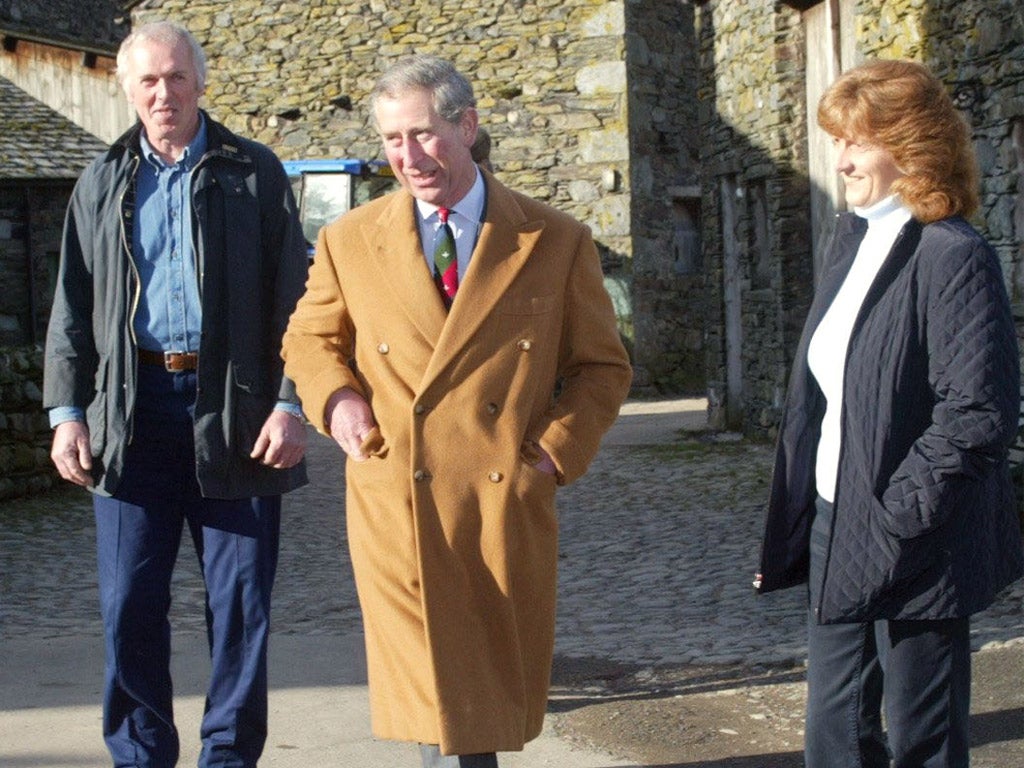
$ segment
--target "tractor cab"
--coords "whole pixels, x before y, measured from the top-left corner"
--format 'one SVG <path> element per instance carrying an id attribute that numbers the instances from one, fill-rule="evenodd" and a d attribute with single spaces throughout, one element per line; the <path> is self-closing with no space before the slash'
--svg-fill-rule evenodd
<path id="1" fill-rule="evenodd" d="M 393 191 L 398 185 L 390 166 L 385 161 L 351 159 L 283 160 L 284 168 L 290 180 L 299 208 L 300 219 L 307 244 L 309 259 L 313 258 L 317 236 L 320 228 L 329 223 L 351 208 Z"/>

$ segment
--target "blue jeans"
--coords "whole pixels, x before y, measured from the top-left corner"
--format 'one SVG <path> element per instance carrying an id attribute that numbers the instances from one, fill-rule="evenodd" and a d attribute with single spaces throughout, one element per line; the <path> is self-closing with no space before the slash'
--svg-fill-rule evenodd
<path id="1" fill-rule="evenodd" d="M 820 625 L 812 609 L 808 613 L 808 657 L 805 762 L 807 768 L 911 768 L 963 768 L 969 764 L 969 740 L 968 731 L 971 671 L 969 619 L 905 621 L 896 620 Z M 811 596 L 816 599 L 833 508 L 819 498 L 811 542 Z M 883 733 L 882 714 L 883 701 L 887 728 Z"/>
<path id="2" fill-rule="evenodd" d="M 94 496 L 101 610 L 107 647 L 103 721 L 104 736 L 115 766 L 173 767 L 179 756 L 179 737 L 173 721 L 169 620 L 171 576 L 186 523 L 200 563 L 206 589 L 206 626 L 211 658 L 211 676 L 201 729 L 202 749 L 199 766 L 255 766 L 265 744 L 267 725 L 267 645 L 270 623 L 270 596 L 276 570 L 280 522 L 280 497 L 231 500 L 203 499 L 196 480 L 191 414 L 195 391 L 195 373 L 169 373 L 156 366 L 139 365 L 140 383 L 133 435 L 121 484 L 112 498 Z"/>

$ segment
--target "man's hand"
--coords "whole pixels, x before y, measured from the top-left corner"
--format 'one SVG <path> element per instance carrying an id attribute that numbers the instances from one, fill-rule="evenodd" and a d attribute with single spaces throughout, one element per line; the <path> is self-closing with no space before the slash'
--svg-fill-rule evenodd
<path id="1" fill-rule="evenodd" d="M 351 389 L 343 388 L 334 393 L 329 399 L 325 407 L 326 422 L 331 436 L 348 456 L 355 461 L 364 461 L 369 457 L 364 449 L 368 442 L 367 438 L 376 439 L 379 435 L 370 406 L 360 394 Z"/>
<path id="2" fill-rule="evenodd" d="M 305 453 L 307 438 L 306 427 L 298 417 L 283 410 L 273 410 L 265 421 L 250 456 L 267 466 L 278 469 L 292 468 L 301 461 Z"/>
<path id="3" fill-rule="evenodd" d="M 90 440 L 88 427 L 82 421 L 66 421 L 56 426 L 51 450 L 51 458 L 62 478 L 83 487 L 88 487 L 93 485 Z"/>
<path id="4" fill-rule="evenodd" d="M 538 445 L 537 448 L 541 455 L 540 460 L 533 466 L 537 470 L 550 475 L 557 475 L 557 468 L 551 457 L 544 448 Z"/>

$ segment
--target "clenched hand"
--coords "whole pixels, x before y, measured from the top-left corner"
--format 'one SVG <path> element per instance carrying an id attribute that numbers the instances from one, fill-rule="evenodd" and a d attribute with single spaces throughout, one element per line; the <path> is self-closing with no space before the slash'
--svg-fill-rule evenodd
<path id="1" fill-rule="evenodd" d="M 283 469 L 293 467 L 301 461 L 305 453 L 307 438 L 306 427 L 299 418 L 283 410 L 274 410 L 268 417 L 263 426 L 251 453 L 251 457 L 272 468 Z"/>
<path id="2" fill-rule="evenodd" d="M 93 484 L 91 473 L 92 466 L 89 431 L 85 423 L 78 421 L 68 421 L 60 424 L 55 428 L 51 452 L 51 458 L 63 479 L 87 488 Z"/>

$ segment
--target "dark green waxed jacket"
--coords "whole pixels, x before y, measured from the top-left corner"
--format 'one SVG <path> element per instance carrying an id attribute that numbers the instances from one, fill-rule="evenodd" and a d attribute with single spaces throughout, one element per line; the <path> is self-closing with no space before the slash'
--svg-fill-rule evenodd
<path id="1" fill-rule="evenodd" d="M 279 345 L 290 314 L 304 287 L 307 265 L 304 242 L 291 189 L 281 163 L 266 146 L 238 137 L 207 116 L 208 148 L 192 174 L 193 233 L 203 310 L 195 419 L 196 473 L 204 497 L 235 498 L 280 494 L 307 482 L 304 463 L 287 470 L 271 469 L 248 457 L 263 423 L 278 400 L 298 402 L 291 382 L 284 377 Z M 60 267 L 46 343 L 44 407 L 71 406 L 85 409 L 94 463 L 94 491 L 105 496 L 115 492 L 122 475 L 126 447 L 131 439 L 137 375 L 137 350 L 132 327 L 141 292 L 137 270 L 131 254 L 135 177 L 140 159 L 140 124 L 136 124 L 86 169 L 76 185 L 66 216 Z"/>

